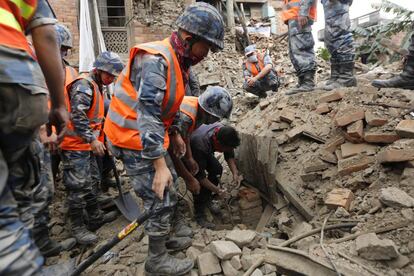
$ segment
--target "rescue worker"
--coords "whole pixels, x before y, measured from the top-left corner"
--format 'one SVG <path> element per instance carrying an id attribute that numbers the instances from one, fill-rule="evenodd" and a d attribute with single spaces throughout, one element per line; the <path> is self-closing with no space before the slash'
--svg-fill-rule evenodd
<path id="1" fill-rule="evenodd" d="M 190 67 L 189 71 L 188 84 L 186 87 L 186 90 L 185 95 L 188 96 L 199 96 L 201 93 L 199 81 L 197 76 L 192 68 Z"/>
<path id="2" fill-rule="evenodd" d="M 51 154 L 48 150 L 52 149 L 52 155 L 58 156 L 54 146 L 56 143 L 56 135 L 53 133 L 49 138 L 46 134 L 46 125 L 44 125 L 40 128 L 39 137 L 34 139 L 31 147 L 34 155 L 36 163 L 40 170 L 40 174 L 36 185 L 33 190 L 33 196 L 34 202 L 32 206 L 34 217 L 33 237 L 37 246 L 44 257 L 49 257 L 58 255 L 63 248 L 59 243 L 51 239 L 48 226 L 50 219 L 48 207 L 51 203 L 53 197 L 54 191 L 52 168 Z M 72 81 L 77 77 L 77 73 L 75 69 L 69 66 L 65 66 L 66 64 L 63 58 L 62 52 L 64 47 L 68 47 L 72 48 L 72 37 L 68 29 L 63 24 L 56 24 L 55 27 L 57 35 L 57 39 L 61 49 L 62 62 L 65 70 L 65 85 Z M 68 247 L 72 247 L 76 244 L 71 243 Z"/>
<path id="3" fill-rule="evenodd" d="M 321 0 L 324 9 L 325 21 L 325 27 L 324 42 L 331 56 L 331 75 L 327 82 L 318 88 L 320 88 L 328 91 L 342 87 L 352 87 L 358 85 L 353 71 L 354 67 L 355 49 L 354 42 L 351 30 L 351 23 L 349 13 L 349 9 L 353 1 L 354 0 Z"/>
<path id="4" fill-rule="evenodd" d="M 315 76 L 316 66 L 314 48 L 314 39 L 312 33 L 312 26 L 316 18 L 316 10 L 317 0 L 285 0 L 285 5 L 282 14 L 282 19 L 288 26 L 289 56 L 296 72 L 298 79 L 298 84 L 293 88 L 287 91 L 286 94 L 290 95 L 303 92 L 309 92 L 314 90 L 315 84 Z"/>
<path id="5" fill-rule="evenodd" d="M 167 151 L 169 144 L 169 129 L 178 111 L 185 93 L 185 87 L 188 81 L 188 71 L 191 66 L 197 64 L 205 58 L 210 50 L 215 51 L 224 47 L 224 23 L 220 14 L 212 5 L 202 2 L 198 2 L 188 6 L 184 12 L 176 21 L 178 31 L 173 32 L 170 37 L 164 40 L 137 45 L 131 49 L 129 62 L 117 81 L 104 128 L 112 153 L 122 160 L 136 193 L 143 199 L 145 209 L 153 208 L 160 209 L 169 204 L 168 211 L 162 215 L 150 217 L 145 224 L 145 231 L 149 238 L 148 256 L 145 263 L 145 272 L 150 275 L 183 275 L 189 272 L 193 266 L 193 261 L 186 259 L 182 260 L 167 254 L 167 246 L 173 250 L 174 243 L 169 243 L 169 235 L 171 228 L 171 216 L 177 202 L 175 182 L 176 174 Z M 180 156 L 185 154 L 185 143 L 179 145 Z"/>
<path id="6" fill-rule="evenodd" d="M 374 87 L 381 88 L 398 88 L 414 90 L 414 32 L 411 36 L 411 40 L 409 48 L 408 47 L 409 53 L 407 59 L 402 72 L 398 75 L 390 79 L 386 80 L 382 80 L 378 79 L 373 81 L 372 84 Z"/>
<path id="7" fill-rule="evenodd" d="M 97 199 L 98 185 L 101 178 L 95 156 L 103 156 L 105 151 L 102 127 L 104 112 L 104 104 L 102 90 L 103 85 L 110 85 L 123 69 L 123 63 L 117 54 L 110 52 L 103 52 L 96 59 L 93 65 L 94 69 L 90 73 L 78 78 L 66 86 L 65 98 L 67 107 L 71 115 L 71 119 L 68 125 L 68 131 L 60 147 L 63 166 L 63 181 L 67 191 L 67 200 L 72 231 L 73 235 L 79 244 L 91 244 L 97 241 L 97 236 L 91 232 L 97 229 L 105 223 L 115 219 L 117 215 L 112 213 L 105 214 L 100 210 Z M 83 210 L 86 210 L 88 222 L 87 228 L 83 216 Z"/>
<path id="8" fill-rule="evenodd" d="M 178 158 L 175 154 L 171 154 L 175 169 L 177 170 L 178 175 L 184 179 L 189 190 L 194 194 L 198 194 L 200 190 L 200 185 L 194 176 L 198 171 L 198 163 L 193 159 L 190 141 L 190 136 L 195 130 L 203 124 L 212 124 L 224 118 L 229 118 L 232 110 L 233 104 L 230 94 L 223 88 L 218 86 L 209 86 L 205 92 L 199 97 L 185 96 L 180 107 L 180 113 L 173 126 L 180 134 L 186 143 L 186 155 L 182 158 Z"/>
<path id="9" fill-rule="evenodd" d="M 205 209 L 208 206 L 214 213 L 220 210 L 214 210 L 211 205 L 212 201 L 212 192 L 222 197 L 226 195 L 226 191 L 220 188 L 219 185 L 223 169 L 220 163 L 214 155 L 215 152 L 223 152 L 226 161 L 229 167 L 235 182 L 239 184 L 241 180 L 241 176 L 238 171 L 234 156 L 234 149 L 240 145 L 240 139 L 236 130 L 230 126 L 226 126 L 218 122 L 213 124 L 200 126 L 191 136 L 191 147 L 193 156 L 198 165 L 198 172 L 194 178 L 200 183 L 201 187 L 200 193 L 194 196 L 195 217 L 197 222 L 201 227 L 206 228 L 214 229 L 216 225 L 206 220 Z"/>
<path id="10" fill-rule="evenodd" d="M 273 64 L 270 56 L 267 52 L 263 54 L 257 52 L 255 45 L 250 45 L 245 48 L 245 56 L 246 60 L 243 64 L 243 68 L 244 80 L 243 88 L 248 92 L 255 94 L 260 97 L 266 97 L 266 92 L 270 90 L 276 92 L 280 85 L 280 81 L 276 71 L 273 68 Z"/>
<path id="11" fill-rule="evenodd" d="M 78 72 L 67 62 L 65 58 L 67 57 L 69 50 L 73 48 L 73 38 L 71 33 L 69 29 L 63 24 L 60 23 L 55 25 L 56 32 L 58 37 L 58 39 L 60 46 L 60 51 L 61 55 L 62 65 L 65 75 L 65 87 L 79 76 Z M 51 160 L 52 171 L 53 179 L 55 179 L 59 171 L 60 157 L 57 151 L 52 151 L 50 156 Z"/>
<path id="12" fill-rule="evenodd" d="M 69 117 L 65 108 L 63 88 L 63 73 L 60 66 L 60 56 L 55 31 L 53 26 L 56 22 L 53 12 L 46 0 L 9 1 L 5 0 L 0 2 L 0 163 L 0 275 L 32 275 L 40 273 L 40 268 L 43 263 L 43 258 L 31 237 L 31 231 L 34 220 L 31 210 L 32 204 L 32 190 L 39 172 L 35 165 L 33 155 L 30 147 L 33 137 L 40 126 L 48 121 L 47 95 L 49 89 L 51 104 L 49 115 L 49 124 L 56 126 L 57 142 L 61 141 L 66 129 L 65 125 Z M 37 54 L 36 58 L 27 41 L 25 34 L 31 34 L 35 50 Z"/>

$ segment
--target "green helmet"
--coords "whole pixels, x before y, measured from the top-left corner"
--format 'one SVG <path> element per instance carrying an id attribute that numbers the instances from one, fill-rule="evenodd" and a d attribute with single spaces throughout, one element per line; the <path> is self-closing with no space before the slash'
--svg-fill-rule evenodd
<path id="1" fill-rule="evenodd" d="M 58 37 L 58 41 L 61 47 L 73 48 L 73 40 L 72 35 L 69 29 L 64 25 L 59 23 L 55 25 L 55 29 Z"/>
<path id="2" fill-rule="evenodd" d="M 204 93 L 201 94 L 198 99 L 198 102 L 201 108 L 208 113 L 220 119 L 225 118 L 229 118 L 232 110 L 233 104 L 231 96 L 227 90 L 219 86 L 209 86 Z"/>
<path id="3" fill-rule="evenodd" d="M 187 7 L 182 15 L 177 19 L 176 23 L 179 28 L 199 37 L 207 41 L 212 44 L 215 48 L 220 50 L 224 48 L 224 22 L 222 17 L 215 7 L 211 5 L 204 2 L 197 2 L 192 4 Z"/>

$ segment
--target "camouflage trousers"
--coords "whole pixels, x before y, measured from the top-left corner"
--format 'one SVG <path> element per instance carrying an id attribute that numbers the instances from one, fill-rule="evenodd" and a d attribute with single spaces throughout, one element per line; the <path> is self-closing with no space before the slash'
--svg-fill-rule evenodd
<path id="1" fill-rule="evenodd" d="M 34 134 L 38 128 L 47 121 L 47 96 L 43 94 L 36 94 L 18 84 L 0 84 L 0 275 L 37 275 L 43 262 L 43 258 L 35 245 L 30 233 L 34 219 L 31 211 L 33 190 L 38 173 L 30 147 Z"/>
<path id="2" fill-rule="evenodd" d="M 88 204 L 88 202 L 96 202 L 99 180 L 100 182 L 100 174 L 95 157 L 91 151 L 76 151 L 64 150 L 61 152 L 61 156 L 63 167 L 63 180 L 67 193 L 67 197 L 68 207 L 73 210 L 76 209 L 84 209 Z"/>
<path id="3" fill-rule="evenodd" d="M 48 207 L 52 201 L 53 196 L 54 192 L 54 185 L 51 167 L 51 159 L 49 151 L 45 149 L 43 144 L 37 139 L 35 139 L 32 144 L 32 150 L 39 168 L 40 168 L 39 182 L 33 190 L 33 197 L 34 201 L 32 207 L 32 211 L 34 215 L 34 231 L 41 232 L 47 229 L 50 219 Z"/>
<path id="4" fill-rule="evenodd" d="M 280 85 L 280 80 L 277 74 L 274 70 L 271 70 L 265 77 L 257 81 L 252 85 L 254 86 L 249 86 L 246 81 L 245 81 L 243 85 L 243 89 L 260 97 L 266 97 L 266 92 L 271 90 L 273 91 L 277 91 L 277 90 Z"/>
<path id="5" fill-rule="evenodd" d="M 297 75 L 300 76 L 309 71 L 315 70 L 316 65 L 315 58 L 314 45 L 315 45 L 312 33 L 311 23 L 303 27 L 300 27 L 297 20 L 288 20 L 288 30 L 289 52 L 290 58 L 293 65 L 295 69 Z"/>
<path id="6" fill-rule="evenodd" d="M 152 189 L 152 185 L 155 174 L 155 170 L 153 164 L 153 160 L 147 159 L 143 159 L 140 151 L 126 149 L 117 147 L 108 143 L 114 156 L 121 159 L 125 167 L 127 174 L 136 193 L 144 202 L 144 208 L 147 212 L 151 208 L 156 210 L 164 207 L 166 203 L 166 198 L 164 195 L 164 200 L 158 199 Z M 169 234 L 171 229 L 171 225 L 174 213 L 176 211 L 177 197 L 176 191 L 177 189 L 176 183 L 177 175 L 168 153 L 165 157 L 166 159 L 167 165 L 173 176 L 174 184 L 168 191 L 170 199 L 169 207 L 169 211 L 161 215 L 152 217 L 147 220 L 145 224 L 145 233 L 150 236 L 164 236 Z"/>
<path id="7" fill-rule="evenodd" d="M 325 45 L 331 55 L 331 63 L 341 63 L 353 61 L 355 57 L 355 49 L 353 37 L 351 31 L 351 23 L 349 13 L 349 8 L 353 1 L 341 0 L 343 1 L 322 0 L 325 17 L 325 31 L 324 35 Z"/>

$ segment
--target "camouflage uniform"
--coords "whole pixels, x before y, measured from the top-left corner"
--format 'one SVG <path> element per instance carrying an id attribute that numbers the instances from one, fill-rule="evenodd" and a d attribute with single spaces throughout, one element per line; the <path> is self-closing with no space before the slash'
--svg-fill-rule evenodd
<path id="1" fill-rule="evenodd" d="M 98 190 L 98 184 L 100 180 L 100 175 L 96 159 L 91 151 L 62 150 L 61 156 L 63 165 L 63 181 L 68 193 L 68 200 L 69 208 L 76 209 L 83 209 L 91 202 L 95 202 Z M 90 143 L 97 138 L 90 127 L 90 121 L 86 114 L 91 107 L 93 99 L 93 88 L 89 82 L 84 79 L 80 79 L 73 84 L 70 91 L 71 119 L 76 132 L 86 143 Z"/>
<path id="2" fill-rule="evenodd" d="M 192 68 L 190 66 L 188 80 L 188 85 L 186 86 L 186 90 L 185 95 L 188 96 L 199 96 L 201 93 L 199 81 L 197 76 Z"/>
<path id="3" fill-rule="evenodd" d="M 273 90 L 273 91 L 277 90 L 280 84 L 279 79 L 275 70 L 272 67 L 272 70 L 264 77 L 263 78 L 258 80 L 251 86 L 248 85 L 246 80 L 245 80 L 242 88 L 248 92 L 255 94 L 259 96 L 266 96 L 266 91 Z M 271 58 L 269 54 L 265 54 L 263 58 L 264 60 L 263 61 L 265 66 L 269 64 L 273 65 Z M 251 73 L 247 68 L 245 63 L 243 63 L 243 72 L 244 78 L 248 77 L 252 77 Z M 260 72 L 260 68 L 256 66 L 259 72 Z"/>
<path id="4" fill-rule="evenodd" d="M 355 55 L 355 50 L 353 38 L 351 31 L 351 24 L 349 14 L 349 10 L 352 0 L 339 0 L 335 1 L 329 0 L 321 0 L 324 8 L 325 20 L 325 44 L 331 55 L 331 63 L 337 63 L 350 62 L 354 61 Z"/>
<path id="5" fill-rule="evenodd" d="M 166 150 L 163 148 L 164 140 L 165 128 L 161 119 L 161 107 L 165 92 L 167 88 L 167 62 L 159 55 L 152 55 L 139 53 L 135 58 L 131 66 L 131 81 L 136 91 L 140 91 L 137 103 L 137 111 L 138 115 L 137 126 L 139 130 L 143 147 L 142 151 L 133 150 L 117 147 L 111 144 L 111 150 L 116 157 L 121 159 L 129 176 L 135 191 L 144 201 L 144 208 L 148 210 L 155 201 L 155 208 L 162 208 L 164 203 L 158 199 L 152 189 L 152 184 L 155 173 L 153 164 L 153 160 L 163 156 L 166 157 L 167 165 L 173 175 L 174 183 L 177 178 L 174 168 Z M 161 216 L 149 218 L 145 225 L 145 231 L 148 236 L 164 236 L 170 233 L 170 220 L 173 212 L 168 212 Z M 174 187 L 169 190 L 171 202 L 170 201 L 171 210 L 174 210 L 176 205 L 176 190 Z"/>
<path id="6" fill-rule="evenodd" d="M 0 275 L 33 275 L 39 272 L 43 259 L 30 236 L 30 231 L 34 222 L 33 215 L 31 211 L 32 201 L 32 191 L 36 176 L 39 172 L 35 168 L 34 159 L 30 147 L 34 133 L 38 127 L 47 122 L 47 89 L 42 72 L 39 65 L 30 55 L 25 52 L 0 45 L 0 192 Z M 25 31 L 29 33 L 33 28 L 44 25 L 56 23 L 52 10 L 46 0 L 39 0 L 35 13 Z"/>
<path id="7" fill-rule="evenodd" d="M 302 27 L 299 24 L 297 20 L 289 20 L 288 23 L 289 49 L 290 58 L 298 76 L 299 76 L 306 72 L 315 70 L 316 65 L 315 61 L 314 44 L 315 46 L 314 39 L 312 33 L 312 26 L 313 22 L 310 18 L 308 24 Z M 300 8 L 299 13 L 300 16 L 308 16 L 311 6 L 314 5 L 315 0 L 302 0 L 300 4 Z"/>

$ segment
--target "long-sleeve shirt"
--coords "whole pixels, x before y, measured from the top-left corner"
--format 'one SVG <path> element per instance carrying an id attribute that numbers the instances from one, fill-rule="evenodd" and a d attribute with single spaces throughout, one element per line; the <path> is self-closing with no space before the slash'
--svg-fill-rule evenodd
<path id="1" fill-rule="evenodd" d="M 91 107 L 93 100 L 93 87 L 91 83 L 84 79 L 80 79 L 73 84 L 69 93 L 70 94 L 71 116 L 71 120 L 73 124 L 75 132 L 82 138 L 85 142 L 90 143 L 96 139 L 98 137 L 95 135 L 90 127 L 90 121 L 87 115 L 87 113 Z"/>
<path id="2" fill-rule="evenodd" d="M 309 12 L 311 7 L 314 6 L 318 5 L 317 4 L 316 0 L 301 0 L 300 3 L 299 15 L 302 16 L 306 17 L 309 16 Z"/>

